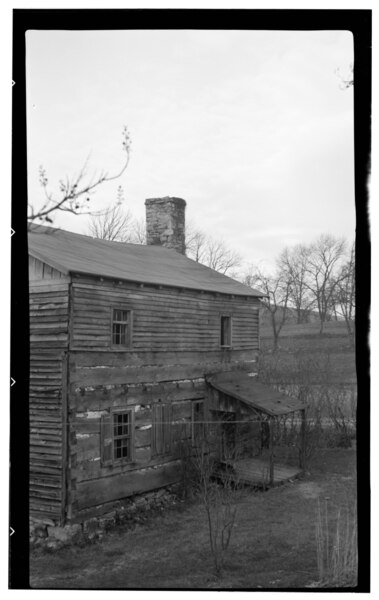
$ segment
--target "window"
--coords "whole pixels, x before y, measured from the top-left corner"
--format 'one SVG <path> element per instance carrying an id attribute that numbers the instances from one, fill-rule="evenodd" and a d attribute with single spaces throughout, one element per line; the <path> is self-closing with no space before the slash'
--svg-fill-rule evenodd
<path id="1" fill-rule="evenodd" d="M 133 412 L 130 408 L 129 410 L 115 410 L 108 414 L 102 416 L 101 424 L 102 465 L 111 464 L 123 461 L 129 461 L 133 460 L 134 438 Z"/>
<path id="2" fill-rule="evenodd" d="M 123 412 L 121 413 L 113 413 L 113 459 L 116 460 L 125 458 L 129 459 L 131 454 L 130 442 L 131 438 L 130 431 L 131 427 L 130 420 L 130 412 Z"/>
<path id="3" fill-rule="evenodd" d="M 230 347 L 231 345 L 231 341 L 232 337 L 231 332 L 231 317 L 229 316 L 221 316 L 221 328 L 220 345 L 223 347 Z"/>
<path id="4" fill-rule="evenodd" d="M 114 308 L 112 311 L 112 344 L 120 346 L 131 346 L 131 335 L 132 315 L 130 310 L 119 309 Z"/>

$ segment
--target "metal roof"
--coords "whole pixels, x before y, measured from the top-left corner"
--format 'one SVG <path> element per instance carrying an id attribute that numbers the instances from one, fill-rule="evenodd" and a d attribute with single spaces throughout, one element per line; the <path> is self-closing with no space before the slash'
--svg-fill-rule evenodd
<path id="1" fill-rule="evenodd" d="M 263 297 L 262 293 L 215 271 L 171 249 L 159 246 L 112 242 L 50 227 L 34 226 L 28 236 L 29 254 L 64 273 L 76 273 L 113 278 L 141 283 L 162 285 L 246 296 Z"/>
<path id="2" fill-rule="evenodd" d="M 207 382 L 217 390 L 222 392 L 242 402 L 260 412 L 273 416 L 278 416 L 301 410 L 305 408 L 305 404 L 275 390 L 270 386 L 257 381 L 255 377 L 249 376 L 247 373 L 238 371 L 215 374 L 207 378 Z"/>

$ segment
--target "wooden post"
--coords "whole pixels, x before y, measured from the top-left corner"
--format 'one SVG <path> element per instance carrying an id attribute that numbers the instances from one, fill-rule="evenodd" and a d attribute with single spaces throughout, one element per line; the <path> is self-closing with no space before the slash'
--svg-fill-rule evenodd
<path id="1" fill-rule="evenodd" d="M 306 430 L 306 413 L 305 409 L 301 409 L 301 441 L 300 462 L 300 469 L 305 470 L 305 466 L 306 461 L 305 452 Z"/>
<path id="2" fill-rule="evenodd" d="M 273 426 L 273 419 L 271 416 L 269 419 L 269 479 L 270 485 L 274 485 L 274 452 L 273 433 L 274 435 Z"/>

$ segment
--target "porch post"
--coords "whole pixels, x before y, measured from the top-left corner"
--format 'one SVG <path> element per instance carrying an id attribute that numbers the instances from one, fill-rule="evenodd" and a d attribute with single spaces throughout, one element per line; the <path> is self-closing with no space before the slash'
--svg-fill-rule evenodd
<path id="1" fill-rule="evenodd" d="M 300 468 L 305 471 L 305 464 L 306 460 L 305 453 L 306 429 L 306 413 L 305 409 L 301 409 L 301 440 L 300 461 Z"/>
<path id="2" fill-rule="evenodd" d="M 274 485 L 274 442 L 273 419 L 271 416 L 269 419 L 269 479 L 270 485 Z"/>

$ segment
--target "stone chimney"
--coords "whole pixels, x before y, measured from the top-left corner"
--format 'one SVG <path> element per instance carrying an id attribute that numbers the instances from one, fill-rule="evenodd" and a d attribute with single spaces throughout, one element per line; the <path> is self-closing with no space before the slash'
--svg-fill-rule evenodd
<path id="1" fill-rule="evenodd" d="M 146 199 L 145 203 L 146 209 L 146 243 L 149 245 L 159 245 L 174 249 L 180 253 L 185 254 L 185 213 L 186 201 L 180 198 L 172 197 L 168 197 Z"/>

